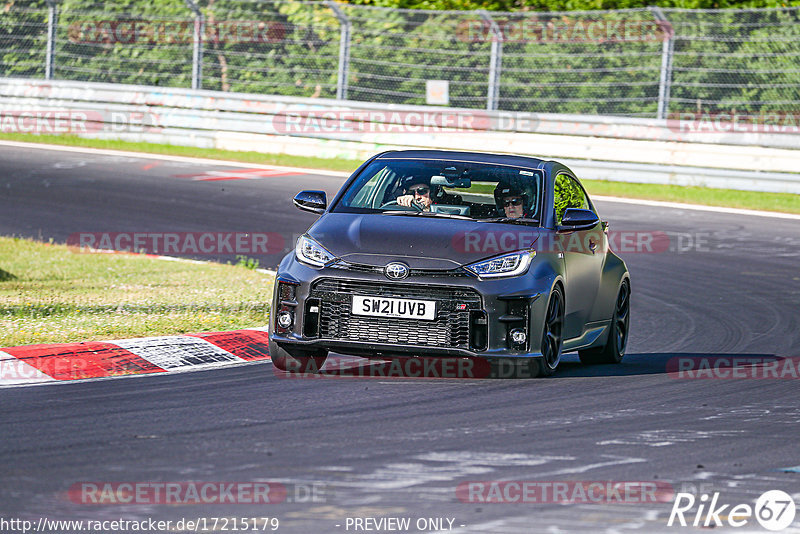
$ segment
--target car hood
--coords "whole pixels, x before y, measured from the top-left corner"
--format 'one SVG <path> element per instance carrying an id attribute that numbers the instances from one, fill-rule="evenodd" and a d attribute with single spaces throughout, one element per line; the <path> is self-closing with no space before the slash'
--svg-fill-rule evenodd
<path id="1" fill-rule="evenodd" d="M 451 269 L 506 252 L 528 248 L 538 239 L 541 229 L 529 226 L 495 223 L 484 223 L 466 220 L 417 216 L 372 214 L 329 213 L 323 216 L 309 229 L 308 234 L 337 257 L 349 262 L 381 267 L 392 261 L 403 261 L 412 268 L 425 269 Z"/>

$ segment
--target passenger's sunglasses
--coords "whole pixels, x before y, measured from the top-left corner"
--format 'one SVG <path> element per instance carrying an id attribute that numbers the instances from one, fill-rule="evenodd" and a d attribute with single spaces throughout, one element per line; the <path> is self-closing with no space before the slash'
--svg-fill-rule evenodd
<path id="1" fill-rule="evenodd" d="M 518 206 L 522 205 L 523 201 L 521 198 L 511 198 L 513 199 L 504 200 L 503 204 L 504 206 L 508 206 L 512 205 L 514 206 Z"/>
<path id="2" fill-rule="evenodd" d="M 421 187 L 417 188 L 412 188 L 408 191 L 412 194 L 418 194 L 423 196 L 428 194 L 430 192 L 430 188 L 428 187 Z"/>

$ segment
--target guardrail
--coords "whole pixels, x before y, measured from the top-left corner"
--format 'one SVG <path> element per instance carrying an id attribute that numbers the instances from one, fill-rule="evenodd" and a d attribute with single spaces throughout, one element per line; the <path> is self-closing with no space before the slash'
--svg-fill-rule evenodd
<path id="1" fill-rule="evenodd" d="M 223 149 L 362 159 L 380 150 L 415 147 L 516 153 L 563 160 L 583 178 L 652 183 L 663 183 L 765 191 L 800 193 L 800 125 L 737 122 L 735 117 L 687 115 L 665 120 L 617 117 L 523 113 L 425 106 L 390 105 L 327 99 L 301 98 L 115 84 L 0 78 L 0 129 L 34 133 L 71 133 L 88 137 L 154 142 Z"/>

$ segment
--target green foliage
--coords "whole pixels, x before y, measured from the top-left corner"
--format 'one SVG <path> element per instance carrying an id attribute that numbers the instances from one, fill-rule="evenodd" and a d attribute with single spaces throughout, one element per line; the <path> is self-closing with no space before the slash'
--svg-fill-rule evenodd
<path id="1" fill-rule="evenodd" d="M 258 269 L 260 266 L 260 261 L 255 258 L 251 258 L 244 255 L 237 255 L 236 257 L 237 261 L 236 266 L 243 267 L 247 269 L 254 270 Z"/>
<path id="2" fill-rule="evenodd" d="M 44 0 L 35 0 L 22 5 L 6 4 L 5 9 L 0 3 L 0 75 L 5 76 L 32 77 L 44 77 L 46 48 L 46 31 L 48 16 L 48 11 Z"/>
<path id="3" fill-rule="evenodd" d="M 585 197 L 583 191 L 577 183 L 571 179 L 556 179 L 554 183 L 554 207 L 556 216 L 556 220 L 560 223 L 564 212 L 567 208 L 574 207 L 585 208 Z"/>
<path id="4" fill-rule="evenodd" d="M 143 2 L 139 0 L 115 0 L 107 3 L 90 0 L 62 0 L 59 4 L 59 18 L 54 78 L 60 79 L 161 86 L 186 87 L 191 85 L 192 31 L 193 18 L 182 0 L 160 0 L 156 2 Z"/>
<path id="5" fill-rule="evenodd" d="M 486 108 L 492 35 L 480 14 L 473 12 L 441 12 L 434 9 L 494 9 L 493 18 L 505 35 L 500 73 L 499 109 L 509 111 L 623 115 L 652 117 L 656 115 L 664 37 L 653 31 L 628 40 L 612 33 L 616 24 L 654 24 L 654 11 L 642 8 L 649 0 L 564 0 L 356 0 L 338 4 L 351 22 L 347 99 L 394 104 L 425 105 L 427 80 L 448 80 L 451 107 Z M 800 103 L 800 10 L 796 9 L 698 11 L 666 10 L 675 35 L 669 112 L 794 112 Z M 334 98 L 338 79 L 341 26 L 333 10 L 321 3 L 274 0 L 205 0 L 200 3 L 205 22 L 201 87 L 214 90 L 307 97 Z M 60 0 L 54 75 L 58 79 L 173 87 L 191 87 L 194 17 L 182 0 L 166 0 L 148 3 L 138 0 Z M 0 76 L 44 77 L 47 10 L 44 0 L 10 1 L 0 19 Z M 658 0 L 661 7 L 784 6 L 773 0 Z M 564 33 L 598 23 L 607 33 L 598 38 L 564 38 Z M 617 9 L 622 11 L 544 13 L 540 10 Z M 417 11 L 379 9 L 375 6 L 424 9 Z M 785 0 L 788 5 L 800 6 L 800 0 Z M 544 35 L 562 27 L 560 36 Z"/>
<path id="6" fill-rule="evenodd" d="M 800 70 L 797 65 L 800 54 L 800 23 L 798 10 L 760 12 L 756 18 L 752 12 L 729 11 L 717 13 L 711 21 L 696 12 L 670 12 L 678 37 L 675 47 L 672 96 L 675 106 L 674 111 L 715 112 L 748 112 L 787 111 L 795 113 L 800 100 Z M 704 40 L 680 38 L 680 35 L 706 35 Z M 758 102 L 772 102 L 768 107 Z"/>
<path id="7" fill-rule="evenodd" d="M 203 10 L 208 24 L 224 29 L 229 21 L 244 21 L 242 28 L 258 28 L 259 37 L 250 39 L 245 31 L 232 38 L 220 38 L 209 42 L 204 55 L 204 88 L 228 91 L 279 94 L 306 97 L 335 97 L 338 67 L 339 25 L 332 11 L 324 5 L 294 2 L 223 0 L 210 0 Z"/>
<path id="8" fill-rule="evenodd" d="M 687 9 L 746 8 L 761 7 L 783 7 L 800 5 L 797 0 L 350 0 L 350 3 L 395 8 L 453 10 L 468 10 L 483 9 L 493 11 L 576 11 L 638 8 L 656 5 L 662 7 L 671 7 Z"/>

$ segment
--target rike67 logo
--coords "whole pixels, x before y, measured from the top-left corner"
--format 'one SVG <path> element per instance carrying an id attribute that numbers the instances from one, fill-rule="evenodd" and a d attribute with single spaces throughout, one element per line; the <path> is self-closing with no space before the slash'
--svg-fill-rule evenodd
<path id="1" fill-rule="evenodd" d="M 796 513 L 795 503 L 791 496 L 782 490 L 771 490 L 762 494 L 756 501 L 754 506 L 744 503 L 733 505 L 719 503 L 719 492 L 715 492 L 710 496 L 704 493 L 697 498 L 693 493 L 677 492 L 668 521 L 666 526 L 697 527 L 711 528 L 724 526 L 735 527 L 752 526 L 751 519 L 755 519 L 761 527 L 771 531 L 780 531 L 790 526 L 794 520 Z"/>

